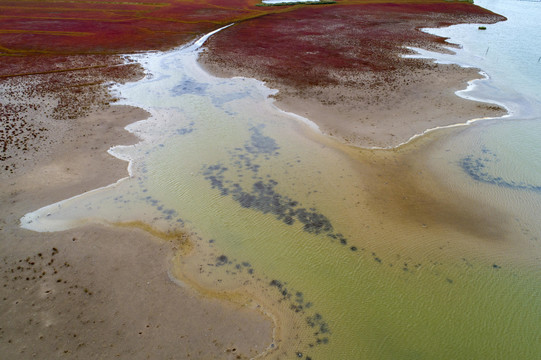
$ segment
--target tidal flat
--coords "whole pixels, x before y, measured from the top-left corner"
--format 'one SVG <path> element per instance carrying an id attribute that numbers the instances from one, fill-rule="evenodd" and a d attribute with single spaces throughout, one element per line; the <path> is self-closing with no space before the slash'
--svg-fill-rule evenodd
<path id="1" fill-rule="evenodd" d="M 167 52 L 135 55 L 131 59 L 144 65 L 147 76 L 140 81 L 113 86 L 113 94 L 120 99 L 124 116 L 129 109 L 142 120 L 126 127 L 140 139 L 139 143 L 126 135 L 127 146 L 114 146 L 109 153 L 130 162 L 128 178 L 119 171 L 92 187 L 93 182 L 71 189 L 72 198 L 58 202 L 63 187 L 84 171 L 67 170 L 69 159 L 60 168 L 36 168 L 34 177 L 5 186 L 13 191 L 4 197 L 12 203 L 10 222 L 23 227 L 37 231 L 6 229 L 49 246 L 48 238 L 61 243 L 26 258 L 42 269 L 60 261 L 51 280 L 29 290 L 29 298 L 47 291 L 47 307 L 39 302 L 38 320 L 29 309 L 33 338 L 44 337 L 42 328 L 57 330 L 71 317 L 69 308 L 88 309 L 75 316 L 82 323 L 66 332 L 70 337 L 92 339 L 91 330 L 100 327 L 118 329 L 98 345 L 125 356 L 175 353 L 184 358 L 250 358 L 254 357 L 322 359 L 331 358 L 534 358 L 539 351 L 537 337 L 539 330 L 539 246 L 535 211 L 540 201 L 532 188 L 514 188 L 483 179 L 497 179 L 502 156 L 489 141 L 477 149 L 468 147 L 476 132 L 484 134 L 490 125 L 436 130 L 393 149 L 361 149 L 324 134 L 310 120 L 281 111 L 269 98 L 278 94 L 253 78 L 216 78 L 199 67 L 200 43 Z M 33 244 L 25 239 L 26 250 L 3 257 L 6 280 L 16 294 L 24 294 L 25 277 L 9 281 L 9 273 Z M 35 192 L 45 174 L 65 174 L 55 192 L 25 201 L 20 189 Z M 94 346 L 88 341 L 58 342 L 45 351 L 83 354 Z M 15 341 L 10 330 L 1 329 L 10 334 L 5 352 L 11 354 L 38 348 L 24 333 Z M 69 291 L 75 302 L 64 301 L 68 311 L 56 314 L 49 307 Z M 72 147 L 74 155 L 78 146 L 108 148 L 100 139 L 85 139 Z M 108 307 L 111 317 L 97 310 L 111 297 L 125 305 Z M 159 339 L 182 343 L 181 353 L 172 345 L 164 349 Z M 536 187 L 535 178 L 526 177 L 522 183 Z M 110 276 L 116 280 L 112 289 L 103 285 Z M 179 333 L 173 320 L 186 324 Z M 145 309 L 148 300 L 158 309 Z M 114 145 L 117 139 L 112 133 L 108 143 Z M 16 306 L 11 294 L 4 297 Z M 490 112 L 501 113 L 499 105 Z M 83 272 L 91 275 L 81 282 Z"/>
<path id="2" fill-rule="evenodd" d="M 536 308 L 535 283 L 539 274 L 526 265 L 538 255 L 528 251 L 528 239 L 509 232 L 509 213 L 495 207 L 479 213 L 488 204 L 443 189 L 422 162 L 430 136 L 393 150 L 361 149 L 346 145 L 315 131 L 314 127 L 277 109 L 269 97 L 274 91 L 255 80 L 244 78 L 214 78 L 197 65 L 198 47 L 194 45 L 174 51 L 140 56 L 152 77 L 117 87 L 125 105 L 139 105 L 152 116 L 127 128 L 143 140 L 135 145 L 112 148 L 113 155 L 130 161 L 130 176 L 114 185 L 69 199 L 26 215 L 21 221 L 24 228 L 42 231 L 64 230 L 89 222 L 119 224 L 139 220 L 165 233 L 181 230 L 190 235 L 191 252 L 179 254 L 172 262 L 171 276 L 212 297 L 249 302 L 273 318 L 275 335 L 268 348 L 268 357 L 345 358 L 364 356 L 371 358 L 403 357 L 450 358 L 491 353 L 531 357 L 536 351 L 533 346 L 537 320 L 526 311 L 517 316 L 520 309 Z M 502 331 L 511 341 L 502 344 Z"/>

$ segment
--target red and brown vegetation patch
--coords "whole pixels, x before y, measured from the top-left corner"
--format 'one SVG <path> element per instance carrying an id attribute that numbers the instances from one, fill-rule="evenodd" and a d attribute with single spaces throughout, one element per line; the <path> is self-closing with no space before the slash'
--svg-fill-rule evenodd
<path id="1" fill-rule="evenodd" d="M 163 49 L 179 45 L 191 39 L 195 36 L 232 22 L 239 21 L 286 9 L 265 8 L 257 7 L 258 0 L 231 0 L 227 1 L 213 0 L 163 0 L 154 2 L 137 0 L 131 1 L 103 1 L 35 0 L 11 1 L 0 0 L 0 55 L 9 55 L 16 56 L 32 54 L 121 53 L 143 50 Z"/>
<path id="2" fill-rule="evenodd" d="M 282 109 L 304 115 L 317 123 L 324 132 L 347 142 L 362 146 L 395 146 L 430 128 L 458 123 L 474 118 L 501 115 L 501 108 L 459 103 L 453 92 L 466 86 L 466 81 L 479 77 L 474 69 L 467 70 L 449 66 L 438 66 L 426 60 L 406 58 L 400 56 L 409 52 L 406 46 L 419 47 L 442 51 L 445 39 L 422 32 L 419 28 L 474 22 L 492 23 L 505 18 L 468 3 L 437 0 L 412 2 L 399 1 L 379 2 L 343 1 L 335 5 L 304 7 L 293 11 L 269 15 L 235 25 L 213 36 L 207 43 L 207 51 L 199 58 L 211 72 L 224 76 L 242 76 L 258 78 L 281 91 L 276 96 Z"/>
<path id="3" fill-rule="evenodd" d="M 305 7 L 296 11 L 270 15 L 238 24 L 208 40 L 209 51 L 204 55 L 204 60 L 228 67 L 238 68 L 240 73 L 255 73 L 260 77 L 269 77 L 280 83 L 296 86 L 335 84 L 342 81 L 338 74 L 362 72 L 382 72 L 396 70 L 402 62 L 398 55 L 406 52 L 403 46 L 432 47 L 443 44 L 444 40 L 417 30 L 421 27 L 431 27 L 470 22 L 494 22 L 504 18 L 469 3 L 443 1 L 415 3 L 403 2 L 359 4 L 349 1 L 330 6 Z"/>
<path id="4" fill-rule="evenodd" d="M 199 34 L 210 31 L 220 26 L 236 21 L 267 13 L 271 10 L 262 10 L 255 6 L 256 0 L 234 0 L 225 2 L 217 0 L 187 1 L 170 0 L 156 1 L 102 1 L 36 0 L 10 1 L 0 0 L 0 76 L 21 74 L 23 69 L 31 73 L 53 70 L 57 59 L 42 55 L 105 54 L 114 54 L 148 50 L 167 49 L 189 41 Z"/>
<path id="5" fill-rule="evenodd" d="M 0 134 L 0 161 L 5 172 L 12 172 L 16 164 L 33 157 L 50 141 L 54 121 L 74 119 L 108 103 L 110 98 L 103 84 L 110 81 L 125 81 L 141 75 L 141 70 L 135 65 L 123 66 L 123 59 L 116 54 L 148 50 L 165 49 L 180 45 L 203 33 L 228 23 L 264 14 L 274 10 L 256 8 L 256 0 L 233 0 L 229 1 L 211 0 L 192 1 L 180 0 L 144 0 L 122 1 L 98 0 L 87 1 L 57 0 L 0 0 L 0 108 L 0 119 L 2 126 Z"/>

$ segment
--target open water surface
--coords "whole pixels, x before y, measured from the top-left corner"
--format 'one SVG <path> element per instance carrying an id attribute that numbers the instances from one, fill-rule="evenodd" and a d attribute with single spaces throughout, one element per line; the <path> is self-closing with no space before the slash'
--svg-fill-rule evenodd
<path id="1" fill-rule="evenodd" d="M 112 224 L 139 220 L 163 231 L 184 231 L 192 234 L 193 254 L 179 257 L 177 265 L 185 278 L 209 290 L 242 288 L 275 314 L 285 340 L 270 346 L 287 358 L 338 359 L 454 359 L 458 358 L 535 359 L 541 352 L 541 311 L 539 225 L 535 219 L 541 207 L 539 145 L 540 126 L 537 69 L 517 67 L 522 82 L 512 88 L 506 76 L 519 77 L 499 68 L 513 65 L 515 51 L 503 52 L 507 47 L 497 31 L 522 37 L 524 32 L 507 12 L 518 11 L 522 21 L 541 5 L 508 0 L 489 2 L 503 6 L 498 12 L 510 17 L 509 25 L 493 24 L 482 34 L 474 25 L 438 30 L 462 37 L 450 39 L 465 45 L 463 50 L 453 57 L 441 56 L 441 60 L 482 66 L 492 77 L 469 95 L 495 100 L 511 108 L 515 117 L 448 131 L 421 149 L 413 160 L 401 152 L 353 149 L 321 135 L 310 121 L 277 110 L 267 98 L 274 92 L 256 80 L 243 78 L 223 79 L 209 76 L 196 64 L 199 43 L 170 52 L 137 55 L 150 74 L 142 81 L 116 87 L 124 103 L 146 108 L 153 116 L 127 127 L 143 139 L 139 144 L 112 148 L 113 155 L 130 160 L 130 176 L 114 184 L 38 210 L 23 217 L 21 226 L 38 231 L 58 231 L 90 222 Z M 487 241 L 480 230 L 466 232 L 450 219 L 431 223 L 429 213 L 445 208 L 445 195 L 453 199 L 456 194 L 486 205 L 477 213 L 497 209 L 510 224 L 504 240 Z M 411 182 L 443 194 L 443 199 L 407 198 L 413 191 L 403 185 Z M 438 180 L 435 184 L 410 169 L 420 169 Z M 488 55 L 509 58 L 488 64 Z M 520 49 L 535 57 L 530 43 Z M 527 36 L 533 43 L 541 37 Z"/>
<path id="2" fill-rule="evenodd" d="M 541 32 L 537 19 L 541 14 L 541 3 L 537 1 L 501 0 L 494 1 L 478 0 L 474 3 L 507 17 L 507 21 L 485 26 L 487 30 L 479 30 L 476 24 L 459 25 L 448 28 L 427 30 L 432 33 L 449 38 L 449 42 L 463 45 L 456 55 L 435 54 L 421 51 L 424 56 L 434 57 L 443 62 L 454 62 L 467 66 L 480 67 L 488 76 L 487 80 L 476 81 L 467 92 L 462 92 L 462 96 L 491 101 L 505 106 L 509 111 L 509 115 L 501 119 L 480 120 L 463 131 L 458 131 L 442 137 L 432 148 L 430 164 L 441 175 L 440 180 L 455 191 L 467 193 L 470 197 L 486 199 L 491 205 L 509 210 L 515 217 L 516 225 L 531 235 L 529 245 L 533 251 L 540 252 L 538 238 L 541 234 L 541 222 L 538 215 L 541 208 L 541 111 Z"/>

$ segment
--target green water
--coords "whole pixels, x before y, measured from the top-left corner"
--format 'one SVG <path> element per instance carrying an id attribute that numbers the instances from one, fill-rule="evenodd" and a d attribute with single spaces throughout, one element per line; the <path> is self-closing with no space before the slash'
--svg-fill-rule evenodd
<path id="1" fill-rule="evenodd" d="M 269 357 L 327 359 L 405 359 L 510 358 L 533 359 L 541 352 L 540 267 L 533 262 L 508 259 L 501 247 L 487 253 L 477 249 L 476 242 L 483 241 L 442 223 L 427 227 L 403 215 L 393 196 L 386 196 L 385 185 L 398 189 L 403 179 L 384 175 L 387 170 L 413 160 L 403 153 L 362 151 L 343 146 L 319 134 L 310 124 L 275 109 L 266 98 L 271 92 L 258 82 L 250 79 L 216 79 L 198 69 L 194 47 L 140 57 L 154 77 L 119 87 L 125 103 L 145 107 L 153 116 L 128 128 L 143 138 L 140 144 L 112 149 L 117 156 L 131 160 L 130 177 L 112 185 L 27 214 L 21 221 L 24 227 L 39 231 L 58 231 L 89 222 L 111 223 L 141 220 L 161 230 L 182 230 L 192 232 L 196 248 L 192 256 L 180 259 L 185 276 L 210 289 L 244 289 L 257 298 L 265 297 L 268 310 L 276 312 L 282 326 L 294 329 L 276 345 Z M 380 206 L 372 207 L 375 197 L 381 196 Z M 422 207 L 423 199 L 417 200 L 411 203 Z"/>

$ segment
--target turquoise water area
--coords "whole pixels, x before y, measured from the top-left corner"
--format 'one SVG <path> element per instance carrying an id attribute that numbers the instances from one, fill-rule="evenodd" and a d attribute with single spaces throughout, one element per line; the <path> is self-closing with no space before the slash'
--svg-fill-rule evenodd
<path id="1" fill-rule="evenodd" d="M 161 231 L 184 231 L 192 234 L 193 254 L 177 259 L 182 276 L 208 290 L 243 289 L 276 316 L 279 337 L 269 357 L 317 359 L 455 359 L 460 358 L 535 359 L 541 351 L 541 300 L 538 235 L 539 202 L 536 144 L 538 98 L 520 85 L 504 88 L 513 82 L 501 78 L 487 66 L 491 81 L 481 82 L 468 94 L 496 100 L 514 110 L 516 116 L 446 132 L 421 152 L 414 165 L 438 178 L 438 191 L 464 195 L 505 213 L 515 221 L 509 230 L 511 241 L 493 245 L 450 225 L 431 226 L 398 216 L 394 199 L 382 196 L 381 203 L 373 206 L 374 196 L 390 182 L 398 189 L 410 174 L 392 178 L 380 177 L 384 170 L 411 161 L 398 152 L 353 149 L 325 137 L 306 119 L 279 111 L 267 98 L 274 92 L 256 80 L 243 78 L 223 79 L 210 76 L 199 67 L 196 60 L 200 43 L 165 53 L 153 53 L 133 56 L 147 68 L 148 76 L 140 82 L 115 86 L 123 103 L 146 108 L 152 117 L 127 127 L 143 140 L 136 145 L 114 147 L 110 153 L 130 161 L 130 176 L 110 186 L 77 196 L 30 213 L 20 220 L 23 227 L 38 231 L 58 231 L 89 223 L 113 224 L 140 220 Z M 452 58 L 442 54 L 441 60 L 466 63 L 475 43 L 490 43 L 487 38 L 498 25 L 490 25 L 484 34 L 471 25 L 441 30 L 464 35 L 464 49 Z M 411 208 L 427 206 L 425 199 L 411 200 Z M 515 10 L 522 2 L 497 2 Z M 488 54 L 498 54 L 498 47 L 491 43 Z M 503 31 L 522 33 L 521 27 Z M 415 180 L 422 184 L 427 180 L 420 176 Z M 472 60 L 471 65 L 485 66 Z"/>

